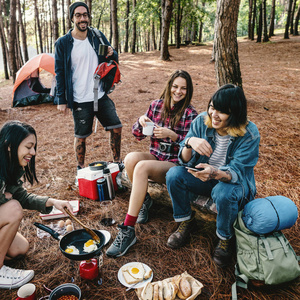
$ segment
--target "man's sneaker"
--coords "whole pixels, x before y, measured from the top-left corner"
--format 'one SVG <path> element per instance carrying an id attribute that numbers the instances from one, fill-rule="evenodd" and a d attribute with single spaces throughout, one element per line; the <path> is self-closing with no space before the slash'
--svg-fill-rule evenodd
<path id="1" fill-rule="evenodd" d="M 34 271 L 32 270 L 28 270 L 14 269 L 7 266 L 3 265 L 1 269 L 0 270 L 0 289 L 13 289 L 18 288 L 23 285 L 29 282 L 34 276 Z"/>
<path id="2" fill-rule="evenodd" d="M 232 238 L 228 240 L 222 240 L 220 239 L 216 248 L 215 249 L 213 257 L 214 262 L 219 266 L 222 267 L 224 267 L 230 264 L 232 257 L 235 243 L 235 239 L 233 238 Z"/>
<path id="3" fill-rule="evenodd" d="M 119 229 L 118 227 L 119 232 L 113 243 L 111 245 L 106 251 L 106 255 L 110 257 L 119 257 L 125 254 L 131 246 L 135 244 L 137 240 L 136 238 L 135 231 L 134 227 L 130 226 L 126 226 L 122 225 L 118 225 Z"/>
<path id="4" fill-rule="evenodd" d="M 149 210 L 153 203 L 153 201 L 149 193 L 147 193 L 145 199 L 141 208 L 138 215 L 137 222 L 138 223 L 143 224 L 147 222 L 148 220 L 148 216 Z"/>
<path id="5" fill-rule="evenodd" d="M 169 238 L 167 242 L 167 246 L 173 249 L 175 249 L 179 248 L 183 246 L 187 243 L 188 239 L 190 236 L 190 234 L 195 227 L 196 225 L 195 215 L 195 211 L 193 211 L 191 217 L 191 219 L 186 221 L 181 222 L 178 228 Z"/>

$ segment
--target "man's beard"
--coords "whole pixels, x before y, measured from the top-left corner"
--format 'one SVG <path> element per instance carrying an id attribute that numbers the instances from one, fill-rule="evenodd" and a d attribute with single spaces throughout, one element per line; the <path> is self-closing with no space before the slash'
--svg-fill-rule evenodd
<path id="1" fill-rule="evenodd" d="M 83 22 L 85 21 L 78 23 L 75 24 L 78 30 L 82 32 L 86 31 L 88 28 L 88 22 Z M 87 25 L 83 30 L 80 26 L 80 24 L 82 24 L 83 23 L 86 23 Z"/>

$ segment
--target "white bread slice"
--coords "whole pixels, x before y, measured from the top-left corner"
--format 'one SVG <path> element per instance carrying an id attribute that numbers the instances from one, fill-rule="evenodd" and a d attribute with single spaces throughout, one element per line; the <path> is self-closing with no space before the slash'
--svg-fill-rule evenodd
<path id="1" fill-rule="evenodd" d="M 169 281 L 169 284 L 171 292 L 171 300 L 174 300 L 176 297 L 176 293 L 177 295 L 178 288 L 175 284 L 175 283 L 171 281 L 170 283 Z"/>
<path id="2" fill-rule="evenodd" d="M 145 272 L 144 276 L 144 280 L 149 279 L 151 277 L 152 273 L 152 269 L 149 269 L 149 270 Z"/>
<path id="3" fill-rule="evenodd" d="M 127 270 L 123 271 L 122 269 L 122 272 L 124 279 L 125 280 L 127 284 L 133 284 L 137 283 L 141 281 L 140 279 L 137 279 L 133 277 L 129 274 Z"/>
<path id="4" fill-rule="evenodd" d="M 145 271 L 144 267 L 142 263 L 138 263 L 134 264 L 128 267 L 127 268 L 128 274 L 129 272 L 131 276 L 135 278 L 140 280 L 141 282 L 144 279 Z M 135 268 L 139 270 L 140 271 L 136 274 L 132 273 L 132 269 L 134 269 Z"/>
<path id="5" fill-rule="evenodd" d="M 155 285 L 154 283 L 153 290 L 153 300 L 159 300 L 159 295 L 158 297 L 159 291 L 159 286 L 157 282 Z"/>
<path id="6" fill-rule="evenodd" d="M 164 300 L 163 297 L 163 286 L 162 281 L 158 281 L 159 292 L 158 296 L 159 300 Z"/>
<path id="7" fill-rule="evenodd" d="M 163 294 L 164 300 L 171 300 L 171 292 L 170 287 L 167 281 L 163 280 Z"/>
<path id="8" fill-rule="evenodd" d="M 148 282 L 143 289 L 141 294 L 141 298 L 144 300 L 152 300 L 153 298 L 153 284 L 152 286 L 151 282 Z"/>
<path id="9" fill-rule="evenodd" d="M 177 293 L 177 296 L 181 299 L 185 300 L 186 299 L 190 296 L 191 296 L 192 292 L 191 286 L 188 280 L 184 277 L 182 277 L 179 282 L 179 289 Z"/>

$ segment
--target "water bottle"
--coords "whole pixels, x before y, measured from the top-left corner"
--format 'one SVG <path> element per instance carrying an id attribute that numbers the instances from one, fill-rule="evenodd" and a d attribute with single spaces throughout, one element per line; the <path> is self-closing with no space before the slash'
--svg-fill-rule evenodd
<path id="1" fill-rule="evenodd" d="M 103 171 L 104 177 L 106 179 L 107 183 L 109 197 L 108 200 L 113 200 L 115 197 L 115 193 L 112 177 L 110 171 L 110 169 L 109 168 L 105 168 Z"/>
<path id="2" fill-rule="evenodd" d="M 108 186 L 107 181 L 106 179 L 102 177 L 103 178 L 98 179 L 97 182 L 98 193 L 99 197 L 99 201 L 101 201 L 108 200 L 109 198 Z"/>

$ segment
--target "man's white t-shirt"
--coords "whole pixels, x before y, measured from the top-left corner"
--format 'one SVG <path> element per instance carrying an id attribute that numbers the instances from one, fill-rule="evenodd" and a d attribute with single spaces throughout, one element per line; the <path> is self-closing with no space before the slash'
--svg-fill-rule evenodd
<path id="1" fill-rule="evenodd" d="M 98 65 L 98 58 L 87 37 L 85 40 L 74 39 L 73 48 L 71 54 L 72 69 L 72 73 L 73 93 L 74 101 L 79 103 L 90 102 L 94 101 L 94 92 L 93 94 L 94 82 L 93 77 L 95 70 Z"/>

